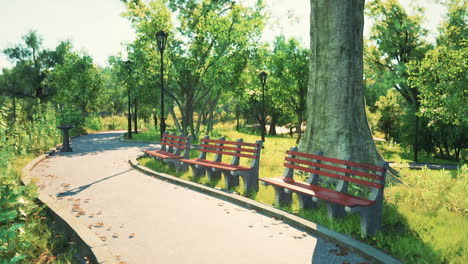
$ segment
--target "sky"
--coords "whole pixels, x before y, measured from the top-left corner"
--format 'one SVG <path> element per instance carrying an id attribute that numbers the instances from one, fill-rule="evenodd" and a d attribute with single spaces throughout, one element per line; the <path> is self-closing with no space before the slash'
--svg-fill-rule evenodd
<path id="1" fill-rule="evenodd" d="M 135 37 L 134 31 L 130 24 L 121 14 L 124 10 L 124 6 L 120 0 L 0 0 L 0 51 L 22 42 L 21 38 L 31 30 L 35 30 L 43 37 L 43 48 L 54 49 L 61 41 L 71 40 L 75 50 L 83 50 L 94 58 L 94 62 L 101 66 L 106 66 L 108 57 L 124 51 L 122 44 L 131 42 Z M 310 0 L 265 0 L 267 6 L 266 8 L 271 17 L 262 39 L 270 43 L 276 36 L 283 34 L 287 37 L 296 37 L 305 48 L 309 46 L 309 28 Z M 410 6 L 415 4 L 426 8 L 424 27 L 434 32 L 428 38 L 435 39 L 435 31 L 446 11 L 441 5 L 435 4 L 433 0 L 399 0 L 408 11 Z M 0 56 L 0 68 L 13 66 L 2 52 Z M 364 35 L 369 34 L 370 21 L 366 18 Z M 256 0 L 241 0 L 247 2 Z"/>

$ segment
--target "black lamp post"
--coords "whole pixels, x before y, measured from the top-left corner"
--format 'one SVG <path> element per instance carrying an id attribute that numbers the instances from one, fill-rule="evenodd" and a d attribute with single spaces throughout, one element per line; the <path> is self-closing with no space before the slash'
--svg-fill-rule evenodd
<path id="1" fill-rule="evenodd" d="M 160 67 L 162 68 L 160 69 L 161 75 L 161 117 L 160 126 L 161 140 L 163 136 L 164 131 L 165 133 L 166 126 L 164 114 L 164 89 L 163 70 L 164 72 L 163 63 L 163 55 L 164 51 L 167 41 L 168 33 L 167 33 L 162 30 L 157 33 L 156 32 L 156 36 L 159 52 L 160 50 L 161 58 Z"/>
<path id="2" fill-rule="evenodd" d="M 128 130 L 127 135 L 128 139 L 132 139 L 132 133 L 131 114 L 131 106 L 130 81 L 130 69 L 132 62 L 129 60 L 128 59 L 125 63 L 128 75 L 127 78 L 127 83 L 128 101 Z"/>
<path id="3" fill-rule="evenodd" d="M 261 132 L 262 141 L 265 142 L 266 126 L 266 120 L 265 101 L 265 87 L 267 75 L 268 74 L 263 71 L 259 74 L 260 81 L 261 79 L 262 89 L 262 122 L 261 127 L 262 125 Z"/>

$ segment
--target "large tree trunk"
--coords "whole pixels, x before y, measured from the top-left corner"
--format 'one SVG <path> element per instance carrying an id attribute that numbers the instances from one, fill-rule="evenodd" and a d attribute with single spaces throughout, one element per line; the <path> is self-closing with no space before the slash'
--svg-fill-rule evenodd
<path id="1" fill-rule="evenodd" d="M 367 120 L 365 109 L 363 81 L 363 35 L 364 13 L 364 0 L 311 0 L 311 25 L 310 30 L 311 48 L 308 95 L 307 100 L 307 127 L 300 145 L 301 152 L 316 153 L 319 149 L 327 156 L 344 159 L 350 154 L 354 161 L 373 164 L 382 159 L 375 146 Z"/>

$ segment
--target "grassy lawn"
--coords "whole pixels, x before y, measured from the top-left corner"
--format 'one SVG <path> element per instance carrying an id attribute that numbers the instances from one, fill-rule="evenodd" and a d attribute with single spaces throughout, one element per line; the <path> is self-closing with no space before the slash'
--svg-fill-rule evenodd
<path id="1" fill-rule="evenodd" d="M 323 204 L 316 210 L 310 210 L 300 211 L 298 198 L 294 194 L 292 206 L 281 209 L 297 215 L 336 231 L 348 234 L 395 256 L 406 263 L 465 263 L 468 258 L 468 236 L 466 226 L 468 226 L 467 210 L 468 206 L 468 169 L 465 164 L 457 171 L 410 170 L 404 167 L 399 169 L 401 184 L 387 184 L 385 192 L 383 230 L 374 237 L 365 239 L 361 238 L 359 219 L 358 215 L 353 215 L 337 220 L 328 220 L 326 210 Z M 273 177 L 282 175 L 285 151 L 295 144 L 295 139 L 287 137 L 274 137 L 268 136 L 261 156 L 260 177 Z M 150 158 L 141 158 L 140 163 L 154 170 L 167 173 L 188 180 L 196 181 L 213 187 L 224 188 L 223 180 L 216 182 L 208 182 L 207 177 L 193 179 L 191 171 L 176 174 L 174 170 L 165 164 Z M 237 132 L 229 125 L 223 125 L 223 127 L 216 129 L 212 137 L 224 136 L 228 139 L 233 140 L 243 138 L 245 142 L 253 142 L 259 140 L 260 136 Z M 402 151 L 399 146 L 379 143 L 379 149 L 385 158 L 398 162 L 405 162 L 406 158 L 401 158 Z M 274 205 L 274 188 L 260 185 L 260 191 L 252 199 L 268 204 Z M 427 162 L 437 162 L 437 160 L 422 157 L 421 160 Z M 243 195 L 242 186 L 233 190 Z M 191 151 L 191 157 L 199 156 L 197 151 Z"/>

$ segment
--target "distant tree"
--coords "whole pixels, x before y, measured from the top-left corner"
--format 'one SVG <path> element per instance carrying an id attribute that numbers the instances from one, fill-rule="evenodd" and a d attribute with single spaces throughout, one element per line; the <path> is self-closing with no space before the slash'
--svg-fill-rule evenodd
<path id="1" fill-rule="evenodd" d="M 153 54 L 159 58 L 159 53 L 155 47 L 154 33 L 162 29 L 169 32 L 168 46 L 165 52 L 165 66 L 168 77 L 166 91 L 169 111 L 178 130 L 197 136 L 200 132 L 199 128 L 204 116 L 209 118 L 215 104 L 215 107 L 223 91 L 234 89 L 240 67 L 246 63 L 242 57 L 246 56 L 248 48 L 254 40 L 258 39 L 263 25 L 260 3 L 252 9 L 231 1 L 222 0 L 209 2 L 205 1 L 167 1 L 169 9 L 177 13 L 180 24 L 176 35 L 170 22 L 170 14 L 162 1 L 157 1 L 146 4 L 141 1 L 126 1 L 128 11 L 126 15 L 134 25 L 140 38 L 148 43 L 152 41 L 154 53 L 148 50 L 147 56 L 151 58 Z M 178 108 L 181 115 L 181 121 L 174 113 L 174 107 Z M 221 84 L 230 85 L 222 88 Z M 194 120 L 197 113 L 198 119 Z M 160 24 L 153 22 L 158 20 Z"/>
<path id="2" fill-rule="evenodd" d="M 11 61 L 15 63 L 16 73 L 21 73 L 19 80 L 26 86 L 32 87 L 30 93 L 22 95 L 27 96 L 33 96 L 42 101 L 44 101 L 51 98 L 54 92 L 49 89 L 46 81 L 47 76 L 56 65 L 63 63 L 64 57 L 69 51 L 71 47 L 69 42 L 62 42 L 57 46 L 55 50 L 46 50 L 42 48 L 42 38 L 34 30 L 23 36 L 24 43 L 8 48 L 3 51 Z M 25 92 L 28 90 L 21 90 Z"/>
<path id="3" fill-rule="evenodd" d="M 419 87 L 413 86 L 407 82 L 408 78 L 407 65 L 412 60 L 421 60 L 426 52 L 432 47 L 423 40 L 428 32 L 421 27 L 422 17 L 422 10 L 417 10 L 417 14 L 413 16 L 408 15 L 405 10 L 401 7 L 397 0 L 372 0 L 368 6 L 368 15 L 375 21 L 371 30 L 371 40 L 375 41 L 376 47 L 371 49 L 368 55 L 367 60 L 375 65 L 380 72 L 379 75 L 383 77 L 386 83 L 391 83 L 396 90 L 401 94 L 413 111 L 414 115 L 418 112 L 419 106 Z M 418 161 L 418 151 L 419 117 L 414 118 L 414 140 L 413 144 L 414 160 Z"/>
<path id="4" fill-rule="evenodd" d="M 298 134 L 297 143 L 301 140 L 302 134 L 301 126 L 304 120 L 304 116 L 306 108 L 306 98 L 308 82 L 309 60 L 309 50 L 301 47 L 297 40 L 293 39 L 286 40 L 283 35 L 276 38 L 270 62 L 271 76 L 277 80 L 276 85 L 271 85 L 272 101 L 275 107 L 279 109 L 283 105 L 295 114 L 296 124 L 296 130 Z"/>
<path id="5" fill-rule="evenodd" d="M 468 126 L 468 109 L 466 99 L 468 95 L 467 78 L 468 66 L 467 60 L 468 54 L 468 40 L 466 20 L 467 4 L 460 1 L 450 1 L 448 14 L 440 29 L 441 33 L 437 40 L 437 48 L 428 52 L 422 61 L 412 61 L 408 66 L 409 78 L 409 84 L 421 88 L 418 97 L 420 101 L 419 115 L 429 120 L 428 126 L 433 129 L 438 147 L 442 155 L 450 157 L 453 149 L 455 159 L 459 160 L 462 149 L 467 147 L 468 137 L 466 133 Z"/>
<path id="6" fill-rule="evenodd" d="M 378 101 L 376 103 L 377 112 L 378 117 L 377 126 L 379 130 L 384 132 L 385 138 L 387 141 L 391 139 L 396 139 L 399 131 L 400 121 L 400 117 L 403 113 L 403 109 L 400 105 L 399 95 L 397 91 L 393 89 L 388 89 L 386 96 L 380 96 Z"/>
<path id="7" fill-rule="evenodd" d="M 63 64 L 56 67 L 49 77 L 49 83 L 58 91 L 53 101 L 61 105 L 67 109 L 77 109 L 83 116 L 87 116 L 89 112 L 98 110 L 102 99 L 103 80 L 101 74 L 101 69 L 94 65 L 91 57 L 87 55 L 83 55 L 76 53 L 68 53 Z"/>

